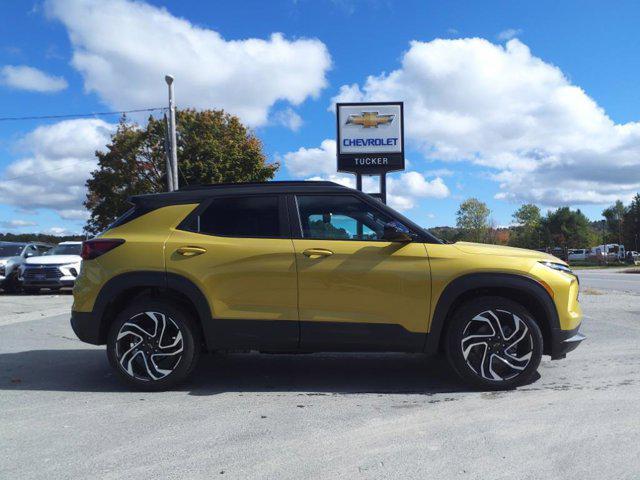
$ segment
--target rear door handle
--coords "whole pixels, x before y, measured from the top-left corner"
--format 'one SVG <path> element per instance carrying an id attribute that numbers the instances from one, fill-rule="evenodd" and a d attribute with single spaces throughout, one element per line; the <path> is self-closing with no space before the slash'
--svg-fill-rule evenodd
<path id="1" fill-rule="evenodd" d="M 319 248 L 311 248 L 303 251 L 303 255 L 304 255 L 309 258 L 314 259 L 331 256 L 333 253 L 331 250 Z"/>
<path id="2" fill-rule="evenodd" d="M 206 249 L 201 247 L 195 246 L 182 246 L 184 247 L 180 247 L 175 251 L 180 255 L 186 257 L 191 257 L 199 255 L 206 253 Z"/>

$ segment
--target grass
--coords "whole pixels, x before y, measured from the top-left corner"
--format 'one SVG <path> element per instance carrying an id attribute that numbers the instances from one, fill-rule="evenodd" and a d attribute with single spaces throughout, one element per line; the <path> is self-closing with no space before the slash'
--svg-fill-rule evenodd
<path id="1" fill-rule="evenodd" d="M 634 267 L 627 264 L 618 263 L 614 264 L 599 265 L 595 264 L 582 264 L 570 263 L 570 268 L 574 270 L 602 269 L 615 268 L 632 268 Z"/>

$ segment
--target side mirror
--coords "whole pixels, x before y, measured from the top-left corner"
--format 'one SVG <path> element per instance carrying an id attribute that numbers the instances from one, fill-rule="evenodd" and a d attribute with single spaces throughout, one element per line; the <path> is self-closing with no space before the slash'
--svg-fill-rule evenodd
<path id="1" fill-rule="evenodd" d="M 389 223 L 385 224 L 383 232 L 383 239 L 388 241 L 397 242 L 407 243 L 413 240 L 410 234 L 402 229 L 394 222 Z"/>
<path id="2" fill-rule="evenodd" d="M 25 256 L 27 258 L 29 258 L 35 256 L 35 253 L 33 252 L 27 252 Z"/>

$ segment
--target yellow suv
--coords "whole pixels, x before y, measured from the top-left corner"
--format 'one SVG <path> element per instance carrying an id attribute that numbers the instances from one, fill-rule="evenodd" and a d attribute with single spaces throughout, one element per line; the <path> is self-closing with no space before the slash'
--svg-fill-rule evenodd
<path id="1" fill-rule="evenodd" d="M 108 357 L 116 372 L 132 386 L 149 390 L 166 389 L 185 379 L 195 366 L 201 351 L 252 350 L 276 352 L 376 351 L 446 353 L 454 370 L 468 383 L 484 389 L 512 388 L 528 381 L 537 370 L 542 354 L 561 359 L 585 338 L 578 331 L 582 316 L 578 300 L 579 281 L 564 262 L 545 253 L 506 247 L 468 243 L 445 244 L 408 219 L 367 194 L 329 182 L 272 182 L 256 184 L 225 184 L 183 189 L 176 192 L 132 197 L 133 207 L 97 238 L 84 242 L 81 272 L 75 283 L 71 324 L 79 339 L 94 344 L 106 344 Z"/>

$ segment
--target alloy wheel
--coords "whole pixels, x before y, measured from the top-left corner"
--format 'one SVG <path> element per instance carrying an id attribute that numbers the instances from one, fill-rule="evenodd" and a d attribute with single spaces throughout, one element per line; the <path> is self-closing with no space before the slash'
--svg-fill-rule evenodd
<path id="1" fill-rule="evenodd" d="M 533 336 L 529 328 L 523 320 L 515 314 L 506 310 L 496 309 L 482 312 L 473 317 L 465 326 L 460 344 L 465 362 L 472 371 L 486 380 L 497 381 L 507 381 L 519 375 L 529 364 L 533 355 L 534 345 Z"/>
<path id="2" fill-rule="evenodd" d="M 175 321 L 162 312 L 146 311 L 135 315 L 123 324 L 119 330 L 116 337 L 115 353 L 118 364 L 127 374 L 133 378 L 144 381 L 155 381 L 163 379 L 174 371 L 180 362 L 184 348 L 182 334 Z"/>

